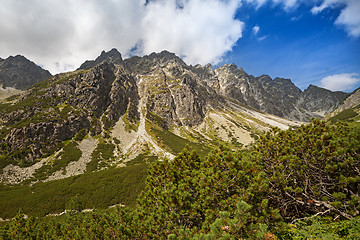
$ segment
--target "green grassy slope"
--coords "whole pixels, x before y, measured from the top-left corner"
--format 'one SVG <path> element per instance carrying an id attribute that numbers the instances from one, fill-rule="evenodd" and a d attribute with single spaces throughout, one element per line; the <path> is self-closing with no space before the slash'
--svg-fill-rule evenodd
<path id="1" fill-rule="evenodd" d="M 52 181 L 44 183 L 38 183 L 31 186 L 24 186 L 20 185 L 14 186 L 0 185 L 0 218 L 12 218 L 17 212 L 21 208 L 26 214 L 34 216 L 44 216 L 51 213 L 58 213 L 63 211 L 66 205 L 73 197 L 78 196 L 84 208 L 106 208 L 111 205 L 118 204 L 123 204 L 130 207 L 135 206 L 137 196 L 144 187 L 148 164 L 138 164 L 121 168 L 113 168 L 101 171 L 84 174 L 64 179 Z"/>

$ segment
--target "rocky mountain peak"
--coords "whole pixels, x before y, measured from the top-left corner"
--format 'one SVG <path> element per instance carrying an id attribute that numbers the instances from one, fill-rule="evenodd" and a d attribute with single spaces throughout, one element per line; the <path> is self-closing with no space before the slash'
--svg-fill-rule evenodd
<path id="1" fill-rule="evenodd" d="M 227 71 L 234 72 L 244 72 L 244 71 L 240 66 L 239 68 L 236 64 L 232 63 L 233 64 L 225 64 L 222 66 L 217 68 L 217 70 L 224 70 L 226 69 Z"/>
<path id="2" fill-rule="evenodd" d="M 147 74 L 152 71 L 156 69 L 162 72 L 166 68 L 172 69 L 173 74 L 178 75 L 182 73 L 184 68 L 189 68 L 184 61 L 173 53 L 164 50 L 159 53 L 151 53 L 150 55 L 146 55 L 142 57 L 135 56 L 127 59 L 124 61 L 128 71 L 137 74 Z"/>
<path id="3" fill-rule="evenodd" d="M 102 51 L 100 57 L 99 55 L 100 60 L 101 58 L 104 59 L 108 58 L 117 59 L 121 59 L 122 61 L 122 57 L 120 52 L 115 48 L 112 49 L 108 52 Z"/>
<path id="4" fill-rule="evenodd" d="M 107 52 L 106 52 L 103 50 L 99 56 L 94 60 L 88 60 L 83 63 L 78 69 L 89 69 L 104 61 L 108 61 L 110 63 L 121 65 L 123 64 L 123 60 L 121 55 L 118 51 L 118 50 L 114 48 Z"/>
<path id="5" fill-rule="evenodd" d="M 310 84 L 307 89 L 305 89 L 299 100 L 297 105 L 310 111 L 319 114 L 320 116 L 324 116 L 339 107 L 343 102 L 350 94 L 344 92 L 336 91 L 338 92 L 333 92 L 329 90 Z"/>
<path id="6" fill-rule="evenodd" d="M 143 57 L 147 58 L 147 56 L 150 60 L 155 61 L 159 64 L 161 65 L 165 65 L 171 62 L 174 63 L 176 63 L 180 65 L 185 66 L 186 64 L 182 59 L 175 54 L 165 50 L 159 53 L 151 53 L 150 55 L 146 56 Z"/>
<path id="7" fill-rule="evenodd" d="M 264 82 L 268 82 L 272 81 L 272 78 L 268 75 L 264 74 L 256 78 L 259 79 L 257 80 Z"/>
<path id="8" fill-rule="evenodd" d="M 34 84 L 44 80 L 52 76 L 49 71 L 43 69 L 37 65 L 33 62 L 21 55 L 17 55 L 15 56 L 10 56 L 6 59 L 2 59 L 0 62 L 0 84 L 3 88 L 10 87 L 22 90 L 24 90 L 28 88 Z"/>

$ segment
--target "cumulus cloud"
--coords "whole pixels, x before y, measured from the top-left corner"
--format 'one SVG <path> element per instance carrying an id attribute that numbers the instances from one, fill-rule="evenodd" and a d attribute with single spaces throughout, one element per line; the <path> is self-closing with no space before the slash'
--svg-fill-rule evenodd
<path id="1" fill-rule="evenodd" d="M 314 6 L 311 11 L 313 14 L 317 14 L 321 13 L 324 9 L 329 8 L 334 8 L 344 6 L 342 9 L 340 14 L 336 20 L 335 23 L 336 24 L 344 27 L 347 32 L 350 36 L 356 37 L 360 37 L 360 1 L 358 0 L 323 0 L 321 4 L 318 6 Z"/>
<path id="2" fill-rule="evenodd" d="M 86 59 L 92 59 L 98 55 L 103 49 L 109 49 L 116 47 L 121 51 L 126 51 L 132 47 L 138 40 L 141 29 L 141 24 L 138 20 L 138 16 L 142 15 L 144 11 L 142 1 L 128 1 L 124 0 L 116 1 L 87 1 L 55 0 L 50 1 L 34 0 L 29 1 L 23 0 L 16 1 L 8 0 L 2 0 L 2 6 L 0 9 L 0 46 L 2 57 L 6 57 L 9 55 L 22 54 L 54 73 L 62 71 L 74 70 Z"/>
<path id="3" fill-rule="evenodd" d="M 341 74 L 337 74 L 329 76 L 326 77 L 321 80 L 321 86 L 324 88 L 334 91 L 344 91 L 353 89 L 356 85 L 360 83 L 360 74 L 354 73 L 345 73 Z"/>
<path id="4" fill-rule="evenodd" d="M 156 51 L 167 50 L 172 51 L 181 56 L 189 63 L 217 63 L 227 51 L 230 51 L 242 34 L 244 24 L 234 18 L 235 12 L 241 6 L 238 0 L 159 0 L 155 1 L 135 0 L 100 1 L 94 0 L 54 0 L 50 1 L 36 0 L 2 0 L 0 11 L 0 46 L 2 57 L 18 54 L 22 54 L 54 73 L 76 69 L 85 59 L 93 59 L 103 50 L 108 50 L 114 47 L 126 56 L 135 50 L 136 54 L 146 54 Z"/>
<path id="5" fill-rule="evenodd" d="M 238 39 L 242 36 L 242 32 L 244 24 L 238 20 L 234 19 L 235 13 L 239 6 L 239 1 L 235 0 L 225 1 L 212 0 L 168 1 L 156 1 L 148 3 L 146 14 L 142 21 L 144 28 L 142 45 L 143 51 L 146 54 L 164 49 L 174 52 L 182 56 L 185 61 L 190 64 L 198 63 L 203 64 L 210 62 L 215 64 L 221 61 L 221 57 L 228 51 L 230 51 Z M 178 6 L 180 1 L 181 8 Z"/>
<path id="6" fill-rule="evenodd" d="M 283 5 L 285 10 L 287 10 L 287 11 L 292 9 L 296 7 L 297 6 L 299 1 L 297 0 L 273 0 L 273 2 L 277 4 L 281 4 Z"/>

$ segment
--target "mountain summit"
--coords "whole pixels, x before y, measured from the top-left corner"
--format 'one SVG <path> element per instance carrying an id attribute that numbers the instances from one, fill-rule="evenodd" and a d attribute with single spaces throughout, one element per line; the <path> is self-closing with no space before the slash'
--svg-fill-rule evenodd
<path id="1" fill-rule="evenodd" d="M 21 90 L 24 90 L 36 83 L 44 80 L 52 76 L 49 71 L 43 69 L 35 64 L 35 63 L 20 55 L 12 56 L 5 59 L 0 59 L 0 84 L 3 88 L 10 87 Z"/>
<path id="2" fill-rule="evenodd" d="M 117 49 L 113 48 L 108 52 L 102 51 L 100 55 L 94 60 L 88 60 L 83 63 L 78 69 L 78 70 L 83 69 L 89 69 L 104 61 L 115 64 L 121 64 L 124 62 L 120 53 Z"/>

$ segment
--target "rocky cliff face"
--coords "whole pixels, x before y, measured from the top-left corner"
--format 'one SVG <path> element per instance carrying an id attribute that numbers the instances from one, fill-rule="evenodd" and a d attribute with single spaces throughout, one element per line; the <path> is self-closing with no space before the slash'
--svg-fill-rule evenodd
<path id="1" fill-rule="evenodd" d="M 5 100 L 0 105 L 0 159 L 6 159 L 0 164 L 3 169 L 6 162 L 22 166 L 31 165 L 49 155 L 53 156 L 70 141 L 77 141 L 79 133 L 85 133 L 94 144 L 93 151 L 95 160 L 88 159 L 85 161 L 103 161 L 105 165 L 112 161 L 127 161 L 139 155 L 146 156 L 173 156 L 187 144 L 206 152 L 213 146 L 214 142 L 222 141 L 234 147 L 251 144 L 257 135 L 273 126 L 285 129 L 289 126 L 295 126 L 299 124 L 282 118 L 307 120 L 317 115 L 313 112 L 328 111 L 341 103 L 346 94 L 337 93 L 311 86 L 303 92 L 287 79 L 278 78 L 272 79 L 266 75 L 256 77 L 249 75 L 242 69 L 233 64 L 225 65 L 214 70 L 210 64 L 203 66 L 199 65 L 189 66 L 174 54 L 166 51 L 141 57 L 133 57 L 123 60 L 118 50 L 114 49 L 109 52 L 103 52 L 95 61 L 87 61 L 76 71 L 57 75 L 36 84 L 19 97 Z M 88 158 L 93 153 L 85 153 Z M 107 153 L 100 154 L 101 150 Z"/>
<path id="2" fill-rule="evenodd" d="M 36 85 L 28 91 L 26 95 L 12 104 L 1 104 L 1 119 L 4 124 L 0 130 L 2 153 L 19 160 L 31 161 L 55 150 L 61 142 L 72 137 L 83 128 L 95 135 L 101 133 L 117 120 L 128 110 L 131 119 L 136 119 L 136 106 L 138 101 L 136 83 L 134 78 L 112 64 L 104 62 L 87 71 L 82 70 L 70 73 L 57 75 L 40 84 Z"/>
<path id="3" fill-rule="evenodd" d="M 6 59 L 0 59 L 0 84 L 3 88 L 10 87 L 17 89 L 24 90 L 28 88 L 34 84 L 42 81 L 52 76 L 48 71 L 43 69 L 35 64 L 35 63 L 30 61 L 21 55 L 14 56 L 16 57 L 11 56 Z"/>
<path id="4" fill-rule="evenodd" d="M 128 71 L 136 75 L 138 79 L 138 84 L 142 87 L 141 96 L 145 101 L 147 116 L 150 118 L 156 116 L 161 117 L 164 121 L 162 126 L 168 129 L 174 126 L 193 126 L 201 123 L 212 100 L 213 104 L 217 97 L 215 91 L 200 80 L 198 76 L 192 72 L 190 67 L 185 64 L 180 58 L 169 52 L 164 51 L 158 54 L 154 53 L 141 58 L 135 57 L 125 60 L 125 64 Z"/>
<path id="5" fill-rule="evenodd" d="M 342 111 L 348 109 L 356 107 L 360 104 L 360 88 L 357 89 L 351 93 L 351 95 L 347 98 L 345 100 L 343 104 L 340 108 Z"/>
<path id="6" fill-rule="evenodd" d="M 344 100 L 349 94 L 341 92 L 334 92 L 311 85 L 303 92 L 298 88 L 288 79 L 278 78 L 272 79 L 267 75 L 263 75 L 259 77 L 254 77 L 249 75 L 240 68 L 233 64 L 220 67 L 215 70 L 215 80 L 217 76 L 219 85 L 215 88 L 219 94 L 235 99 L 245 104 L 261 111 L 294 120 L 309 122 L 312 117 L 321 118 L 342 104 Z"/>
<path id="7" fill-rule="evenodd" d="M 289 112 L 293 109 L 296 102 L 302 91 L 296 87 L 289 79 L 275 78 L 273 81 L 267 74 L 256 78 L 248 74 L 242 69 L 233 64 L 230 65 L 225 65 L 216 69 L 215 72 L 218 77 L 220 85 L 220 93 L 223 95 L 228 96 L 256 109 L 282 117 L 288 117 Z"/>
<path id="8" fill-rule="evenodd" d="M 312 112 L 317 113 L 322 116 L 324 116 L 339 107 L 343 102 L 350 94 L 342 92 L 333 92 L 329 90 L 312 85 L 310 85 L 301 95 L 297 102 L 298 106 Z"/>

